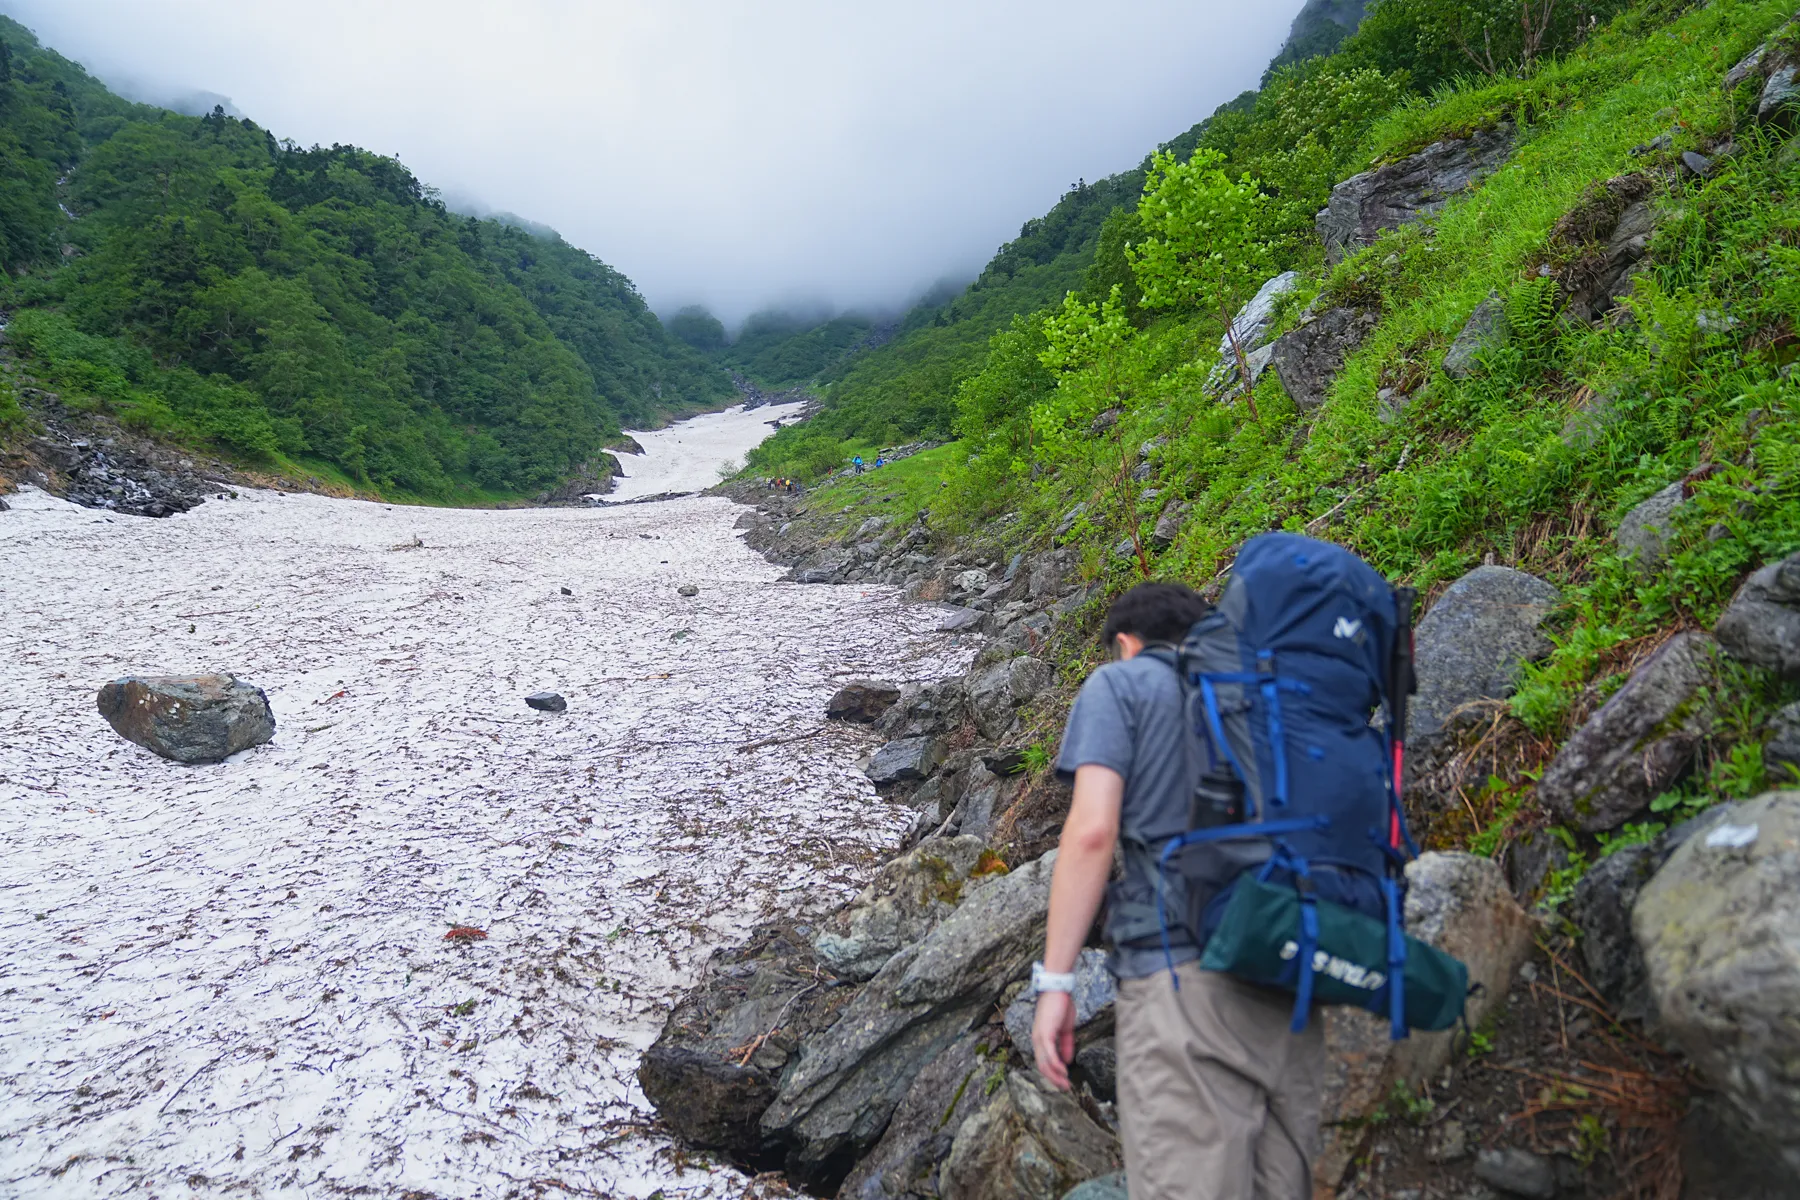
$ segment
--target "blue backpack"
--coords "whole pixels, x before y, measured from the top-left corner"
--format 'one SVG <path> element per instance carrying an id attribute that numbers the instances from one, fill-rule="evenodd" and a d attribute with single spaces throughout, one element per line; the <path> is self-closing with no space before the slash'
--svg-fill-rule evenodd
<path id="1" fill-rule="evenodd" d="M 1295 992 L 1293 1029 L 1304 1030 L 1313 1003 L 1350 1004 L 1389 1016 L 1396 1040 L 1410 1028 L 1446 1029 L 1460 1018 L 1468 984 L 1464 965 L 1404 933 L 1404 864 L 1417 854 L 1399 801 L 1406 697 L 1412 690 L 1412 591 L 1393 587 L 1361 559 L 1341 547 L 1287 533 L 1270 533 L 1244 544 L 1217 609 L 1195 625 L 1171 659 L 1179 671 L 1204 766 L 1186 831 L 1156 849 L 1159 881 L 1179 877 L 1186 911 L 1170 914 L 1166 900 L 1172 889 L 1159 885 L 1158 914 L 1166 957 L 1170 919 L 1183 923 L 1203 950 L 1200 966 Z"/>

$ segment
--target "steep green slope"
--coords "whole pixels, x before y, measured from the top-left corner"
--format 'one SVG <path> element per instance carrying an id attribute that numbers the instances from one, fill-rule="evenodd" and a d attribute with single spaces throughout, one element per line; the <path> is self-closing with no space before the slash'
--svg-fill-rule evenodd
<path id="1" fill-rule="evenodd" d="M 820 473 L 840 463 L 853 448 L 950 434 L 955 386 L 982 365 L 988 338 L 1019 315 L 1040 309 L 1083 284 L 1109 214 L 1131 202 L 1142 185 L 1141 173 L 1131 172 L 1072 188 L 1046 216 L 1027 222 L 1018 238 L 1002 247 L 976 280 L 954 297 L 930 297 L 907 314 L 896 337 L 877 349 L 839 359 L 818 377 L 828 401 L 823 413 L 810 421 L 784 429 L 750 456 L 752 469 Z"/>
<path id="2" fill-rule="evenodd" d="M 125 103 L 14 23 L 0 19 L 9 76 L 0 86 L 0 263 L 8 273 L 0 301 L 12 314 L 11 339 L 71 402 L 100 404 L 137 427 L 210 442 L 249 460 L 320 462 L 380 490 L 449 499 L 472 488 L 514 494 L 547 486 L 593 455 L 627 424 L 722 403 L 733 394 L 725 374 L 666 332 L 625 278 L 578 249 L 499 222 L 457 218 L 399 163 L 348 146 L 303 149 L 220 112 L 198 119 Z"/>

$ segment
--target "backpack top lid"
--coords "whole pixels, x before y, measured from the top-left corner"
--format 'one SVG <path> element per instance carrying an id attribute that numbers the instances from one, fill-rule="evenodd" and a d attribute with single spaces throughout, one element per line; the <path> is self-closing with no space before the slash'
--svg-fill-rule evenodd
<path id="1" fill-rule="evenodd" d="M 1344 547 L 1290 533 L 1276 532 L 1254 537 L 1241 548 L 1221 607 L 1237 629 L 1248 669 L 1255 669 L 1255 656 L 1262 651 L 1274 655 L 1277 673 L 1309 675 L 1303 660 L 1314 655 L 1338 661 L 1335 677 L 1347 666 L 1366 676 L 1378 695 L 1388 674 L 1397 616 L 1391 586 L 1377 571 Z"/>

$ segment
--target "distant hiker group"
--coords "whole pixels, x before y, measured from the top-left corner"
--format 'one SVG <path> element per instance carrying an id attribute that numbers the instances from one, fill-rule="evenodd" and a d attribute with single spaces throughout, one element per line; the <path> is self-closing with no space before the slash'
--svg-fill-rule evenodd
<path id="1" fill-rule="evenodd" d="M 1461 1017 L 1469 985 L 1463 964 L 1403 932 L 1404 863 L 1416 854 L 1399 804 L 1406 698 L 1412 687 L 1411 591 L 1391 589 L 1374 570 L 1343 548 L 1279 532 L 1246 543 L 1217 608 L 1181 584 L 1143 583 L 1115 601 L 1101 635 L 1114 660 L 1090 676 L 1072 708 L 1056 768 L 1075 788 L 1052 879 L 1045 954 L 1032 973 L 1038 999 L 1032 1041 L 1041 1075 L 1066 1090 L 1075 1046 L 1074 966 L 1103 902 L 1117 998 L 1117 1086 L 1127 1179 L 1132 1200 L 1299 1200 L 1312 1194 L 1312 1162 L 1318 1151 L 1326 1051 L 1315 1005 L 1352 1004 L 1388 1017 L 1393 1037 L 1450 1027 Z M 1108 885 L 1117 849 L 1123 878 Z"/>
<path id="2" fill-rule="evenodd" d="M 779 490 L 794 494 L 800 491 L 799 485 L 792 478 L 774 477 L 769 479 L 768 485 L 771 490 Z"/>

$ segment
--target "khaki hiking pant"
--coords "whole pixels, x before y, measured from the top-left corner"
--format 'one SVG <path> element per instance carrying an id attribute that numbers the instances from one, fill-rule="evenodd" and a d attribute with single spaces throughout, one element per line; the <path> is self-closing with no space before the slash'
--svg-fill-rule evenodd
<path id="1" fill-rule="evenodd" d="M 1292 996 L 1255 987 L 1189 962 L 1176 968 L 1181 988 L 1177 992 L 1166 969 L 1146 978 L 1120 981 L 1117 1005 L 1118 1100 L 1130 1200 L 1311 1200 L 1311 1163 L 1317 1152 L 1325 1055 L 1322 1022 L 1315 1017 L 1302 1035 L 1291 1033 Z"/>

